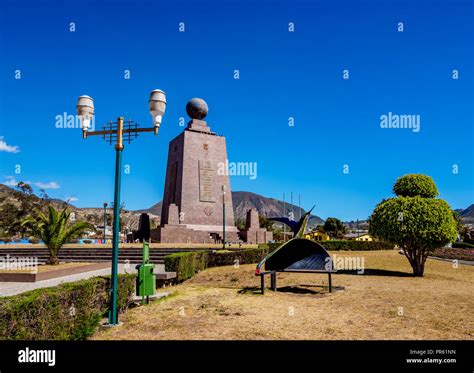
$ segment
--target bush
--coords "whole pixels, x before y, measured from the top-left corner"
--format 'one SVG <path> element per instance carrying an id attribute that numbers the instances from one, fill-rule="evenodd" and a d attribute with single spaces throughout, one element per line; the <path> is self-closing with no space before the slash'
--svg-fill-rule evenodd
<path id="1" fill-rule="evenodd" d="M 236 261 L 240 264 L 251 264 L 260 262 L 269 252 L 268 248 L 262 248 L 260 247 L 258 248 L 241 250 L 237 251 L 221 252 L 217 251 L 217 252 L 210 253 L 208 260 L 208 267 L 212 267 L 228 265 L 234 265 Z"/>
<path id="2" fill-rule="evenodd" d="M 213 252 L 202 251 L 174 253 L 166 256 L 164 260 L 165 264 L 165 270 L 168 272 L 176 272 L 176 281 L 181 282 L 193 277 L 196 273 L 209 267 L 229 265 L 234 265 L 237 259 L 239 264 L 248 264 L 257 263 L 266 256 L 270 250 L 266 247 L 261 247 L 236 251 L 221 250 Z"/>
<path id="3" fill-rule="evenodd" d="M 194 252 L 180 252 L 172 254 L 165 256 L 164 262 L 165 266 L 165 271 L 170 272 L 176 272 L 176 281 L 181 282 L 186 280 L 194 276 L 198 272 L 206 268 L 207 268 L 208 253 L 205 251 L 198 251 Z"/>
<path id="4" fill-rule="evenodd" d="M 462 249 L 456 248 L 458 249 L 446 248 L 441 248 L 434 250 L 433 254 L 431 255 L 439 258 L 455 260 L 455 259 L 459 260 L 474 261 L 474 250 L 472 249 Z"/>
<path id="5" fill-rule="evenodd" d="M 394 244 L 384 241 L 367 241 L 345 240 L 331 240 L 329 241 L 317 242 L 319 243 L 328 250 L 343 250 L 354 251 L 377 250 L 390 250 L 394 249 Z"/>
<path id="6" fill-rule="evenodd" d="M 402 177 L 398 178 L 393 188 L 393 192 L 400 197 L 414 197 L 418 196 L 424 198 L 435 198 L 439 193 L 435 184 L 432 178 L 426 175 L 420 174 L 407 174 Z"/>
<path id="7" fill-rule="evenodd" d="M 452 244 L 452 248 L 469 249 L 473 248 L 474 250 L 474 244 L 467 243 L 465 242 L 456 242 Z"/>
<path id="8" fill-rule="evenodd" d="M 260 244 L 259 243 L 258 248 L 265 249 L 267 249 L 269 253 L 270 252 L 271 252 L 278 248 L 282 243 L 283 242 L 272 242 L 270 243 L 266 243 Z"/>
<path id="9" fill-rule="evenodd" d="M 2 237 L 1 239 L 0 237 L 0 241 L 2 241 L 6 243 L 12 242 L 12 239 L 9 237 Z"/>
<path id="10" fill-rule="evenodd" d="M 109 296 L 110 276 L 105 277 L 96 277 L 71 283 L 62 284 L 55 287 L 38 289 L 17 295 L 0 298 L 0 339 L 29 340 L 80 340 L 85 339 L 93 334 L 99 325 L 100 321 L 107 313 L 109 306 Z M 128 308 L 132 301 L 135 290 L 135 275 L 119 275 L 118 298 L 118 308 L 121 313 Z"/>

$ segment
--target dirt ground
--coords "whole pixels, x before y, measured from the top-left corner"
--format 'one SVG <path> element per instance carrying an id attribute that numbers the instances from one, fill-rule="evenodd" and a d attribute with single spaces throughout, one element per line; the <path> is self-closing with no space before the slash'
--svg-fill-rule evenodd
<path id="1" fill-rule="evenodd" d="M 365 260 L 365 274 L 338 274 L 333 276 L 333 285 L 337 289 L 331 293 L 327 292 L 327 275 L 295 274 L 278 274 L 278 292 L 267 290 L 264 296 L 259 293 L 259 278 L 254 276 L 255 265 L 245 265 L 235 268 L 231 266 L 208 269 L 182 284 L 166 289 L 174 292 L 171 296 L 144 306 L 131 309 L 121 316 L 122 325 L 112 329 L 100 329 L 92 339 L 159 339 L 163 340 L 216 339 L 246 340 L 253 339 L 307 339 L 316 340 L 345 339 L 368 340 L 391 339 L 474 339 L 474 266 L 460 265 L 457 269 L 452 263 L 428 259 L 424 278 L 411 277 L 411 269 L 405 257 L 394 251 L 374 251 L 370 252 L 332 252 L 340 257 L 359 257 Z"/>

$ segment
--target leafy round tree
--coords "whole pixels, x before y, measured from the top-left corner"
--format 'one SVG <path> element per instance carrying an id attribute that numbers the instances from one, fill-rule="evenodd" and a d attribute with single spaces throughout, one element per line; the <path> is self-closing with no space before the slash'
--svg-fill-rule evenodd
<path id="1" fill-rule="evenodd" d="M 402 177 L 398 178 L 393 188 L 393 192 L 398 196 L 408 197 L 412 197 L 419 196 L 425 198 L 435 198 L 439 193 L 437 188 L 432 178 L 426 175 L 420 174 L 407 174 Z"/>
<path id="2" fill-rule="evenodd" d="M 328 217 L 330 218 L 327 218 L 323 226 L 323 230 L 327 233 L 332 234 L 337 238 L 339 236 L 344 234 L 346 230 L 345 227 L 342 222 L 338 219 L 333 217 Z"/>
<path id="3" fill-rule="evenodd" d="M 375 237 L 397 244 L 403 251 L 413 269 L 414 276 L 423 276 L 426 259 L 435 249 L 454 241 L 457 236 L 457 225 L 452 211 L 448 203 L 443 200 L 434 198 L 438 193 L 436 186 L 432 179 L 425 175 L 407 175 L 398 179 L 394 187 L 397 197 L 384 200 L 376 206 L 369 220 L 369 233 Z"/>

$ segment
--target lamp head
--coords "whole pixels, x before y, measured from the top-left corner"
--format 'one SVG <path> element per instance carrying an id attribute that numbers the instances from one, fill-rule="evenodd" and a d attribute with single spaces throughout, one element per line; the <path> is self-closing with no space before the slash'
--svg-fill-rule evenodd
<path id="1" fill-rule="evenodd" d="M 78 96 L 76 107 L 78 117 L 79 115 L 82 131 L 88 131 L 91 125 L 91 119 L 94 115 L 94 102 L 91 97 L 86 95 Z"/>
<path id="2" fill-rule="evenodd" d="M 166 107 L 166 95 L 164 91 L 157 89 L 150 92 L 149 103 L 149 112 L 153 119 L 153 123 L 155 128 L 155 134 L 157 134 L 160 125 L 162 121 L 162 116 L 164 115 Z"/>

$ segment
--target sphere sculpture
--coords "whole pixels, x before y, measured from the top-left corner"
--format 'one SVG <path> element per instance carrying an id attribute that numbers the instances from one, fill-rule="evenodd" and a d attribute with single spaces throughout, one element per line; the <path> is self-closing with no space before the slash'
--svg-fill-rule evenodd
<path id="1" fill-rule="evenodd" d="M 202 99 L 200 98 L 193 98 L 187 103 L 186 107 L 186 111 L 187 113 L 191 119 L 196 119 L 201 120 L 205 118 L 208 112 L 208 106 L 206 102 Z"/>

